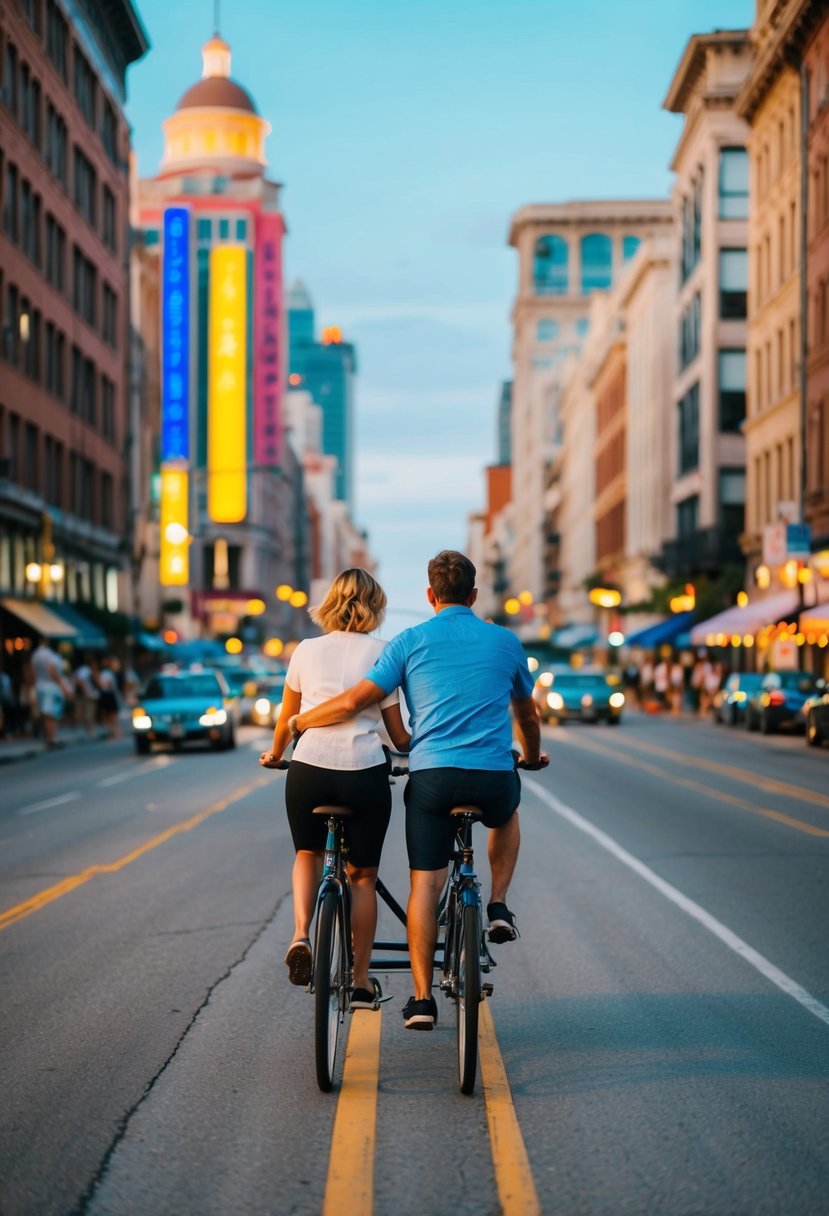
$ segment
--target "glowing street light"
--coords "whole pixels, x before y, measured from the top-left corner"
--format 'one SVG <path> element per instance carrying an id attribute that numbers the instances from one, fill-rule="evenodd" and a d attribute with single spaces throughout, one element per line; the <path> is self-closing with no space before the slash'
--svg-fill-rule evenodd
<path id="1" fill-rule="evenodd" d="M 598 607 L 610 609 L 618 607 L 621 602 L 621 594 L 617 589 L 601 587 L 591 588 L 588 594 L 589 601 Z"/>
<path id="2" fill-rule="evenodd" d="M 294 590 L 290 596 L 289 601 L 290 605 L 295 608 L 301 608 L 308 604 L 308 596 L 304 591 L 298 590 Z"/>
<path id="3" fill-rule="evenodd" d="M 275 594 L 278 600 L 285 602 L 289 601 L 294 592 L 294 590 L 292 586 L 288 584 L 280 584 L 275 590 Z"/>
<path id="4" fill-rule="evenodd" d="M 35 583 L 39 583 L 43 574 L 43 569 L 40 563 L 34 561 L 27 564 L 25 568 L 25 575 L 28 581 Z"/>
<path id="5" fill-rule="evenodd" d="M 518 615 L 521 610 L 521 604 L 519 599 L 515 597 L 509 597 L 504 604 L 504 609 L 507 614 L 513 616 Z"/>

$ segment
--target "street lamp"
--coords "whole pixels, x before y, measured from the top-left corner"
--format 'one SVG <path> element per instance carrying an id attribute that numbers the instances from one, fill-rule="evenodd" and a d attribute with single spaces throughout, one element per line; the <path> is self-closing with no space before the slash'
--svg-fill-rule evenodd
<path id="1" fill-rule="evenodd" d="M 610 609 L 618 607 L 621 602 L 621 594 L 616 588 L 595 587 L 589 590 L 588 597 L 591 603 L 601 608 Z"/>

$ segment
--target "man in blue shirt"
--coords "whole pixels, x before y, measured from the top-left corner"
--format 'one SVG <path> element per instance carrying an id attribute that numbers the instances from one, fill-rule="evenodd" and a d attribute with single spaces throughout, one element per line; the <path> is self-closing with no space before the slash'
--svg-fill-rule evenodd
<path id="1" fill-rule="evenodd" d="M 443 551 L 429 562 L 427 596 L 436 617 L 395 637 L 359 684 L 292 721 L 297 732 L 337 723 L 384 699 L 397 686 L 403 691 L 411 718 L 410 775 L 405 794 L 407 843 L 412 887 L 407 909 L 408 937 L 415 992 L 403 1010 L 406 1028 L 432 1030 L 438 1014 L 431 992 L 437 929 L 437 905 L 446 877 L 454 833 L 448 812 L 455 806 L 469 803 L 482 808 L 484 824 L 491 829 L 488 845 L 493 891 L 487 908 L 490 941 L 500 943 L 516 938 L 515 920 L 505 901 L 519 852 L 520 836 L 517 813 L 521 788 L 512 753 L 513 728 L 509 712 L 511 706 L 526 768 L 543 768 L 550 759 L 540 751 L 540 731 L 526 655 L 513 633 L 475 617 L 471 609 L 477 597 L 474 564 L 460 552 Z"/>

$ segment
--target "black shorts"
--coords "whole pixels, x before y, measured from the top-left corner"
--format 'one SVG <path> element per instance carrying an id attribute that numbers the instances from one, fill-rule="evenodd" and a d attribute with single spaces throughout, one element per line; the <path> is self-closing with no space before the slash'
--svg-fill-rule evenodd
<path id="1" fill-rule="evenodd" d="M 358 867 L 378 867 L 391 812 L 391 793 L 387 764 L 359 770 L 334 770 L 306 764 L 295 760 L 290 763 L 287 775 L 285 793 L 287 813 L 295 850 L 324 851 L 327 833 L 326 817 L 313 815 L 314 808 L 323 805 L 340 805 L 352 807 L 353 814 L 346 822 L 346 838 L 349 850 L 349 862 Z"/>
<path id="2" fill-rule="evenodd" d="M 447 866 L 454 839 L 454 829 L 449 813 L 455 806 L 467 804 L 479 807 L 483 813 L 482 822 L 489 828 L 502 826 L 512 817 L 520 802 L 520 780 L 516 771 L 471 770 L 448 767 L 420 770 L 410 773 L 405 791 L 406 817 L 406 837 L 410 869 L 436 871 Z"/>

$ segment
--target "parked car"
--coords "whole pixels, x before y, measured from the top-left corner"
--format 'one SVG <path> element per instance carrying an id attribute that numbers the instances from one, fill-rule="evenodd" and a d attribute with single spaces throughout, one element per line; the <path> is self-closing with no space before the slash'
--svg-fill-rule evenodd
<path id="1" fill-rule="evenodd" d="M 764 677 L 763 673 L 749 672 L 736 672 L 730 674 L 721 688 L 715 695 L 712 702 L 711 713 L 715 722 L 729 724 L 733 726 L 744 720 L 745 708 L 749 698 L 760 689 Z"/>
<path id="2" fill-rule="evenodd" d="M 542 673 L 537 682 L 537 687 L 540 691 L 536 698 L 544 721 L 562 723 L 572 720 L 595 722 L 602 720 L 614 725 L 619 723 L 626 698 L 618 687 L 618 680 L 615 684 L 602 672 L 568 671 Z"/>
<path id="3" fill-rule="evenodd" d="M 282 703 L 285 681 L 285 673 L 267 675 L 259 681 L 258 694 L 250 711 L 250 721 L 255 725 L 273 728 L 279 715 Z"/>
<path id="4" fill-rule="evenodd" d="M 150 679 L 132 713 L 132 727 L 136 754 L 147 755 L 153 743 L 169 743 L 179 750 L 184 743 L 196 741 L 206 742 L 215 750 L 234 747 L 239 710 L 238 703 L 221 674 L 214 671 L 165 671 Z"/>
<path id="5" fill-rule="evenodd" d="M 829 689 L 824 682 L 823 689 L 817 691 L 806 700 L 803 710 L 807 746 L 820 747 L 822 743 L 829 740 Z"/>
<path id="6" fill-rule="evenodd" d="M 804 706 L 808 698 L 823 688 L 823 683 L 810 674 L 796 671 L 772 672 L 763 677 L 761 686 L 747 702 L 745 710 L 746 728 L 751 731 L 759 729 L 765 734 L 773 733 L 782 727 L 805 732 Z"/>

